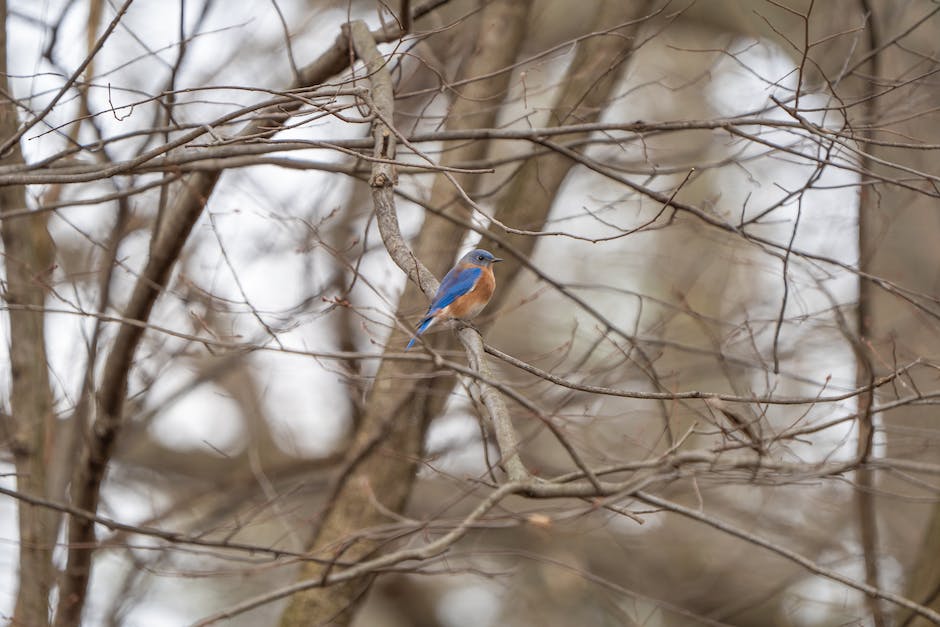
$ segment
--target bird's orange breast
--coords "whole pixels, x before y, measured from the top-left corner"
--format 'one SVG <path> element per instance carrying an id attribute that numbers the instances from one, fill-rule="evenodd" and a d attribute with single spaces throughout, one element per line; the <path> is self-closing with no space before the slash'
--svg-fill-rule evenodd
<path id="1" fill-rule="evenodd" d="M 491 268 L 484 268 L 473 290 L 458 298 L 446 308 L 446 315 L 453 318 L 466 319 L 472 318 L 479 314 L 489 301 L 495 291 L 495 278 Z"/>

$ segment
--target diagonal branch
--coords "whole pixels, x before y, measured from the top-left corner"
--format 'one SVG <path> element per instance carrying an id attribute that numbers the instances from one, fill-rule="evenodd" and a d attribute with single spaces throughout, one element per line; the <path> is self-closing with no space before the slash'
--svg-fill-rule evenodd
<path id="1" fill-rule="evenodd" d="M 349 26 L 353 45 L 358 56 L 366 62 L 372 86 L 371 97 L 375 117 L 372 130 L 375 160 L 370 182 L 377 221 L 383 241 L 393 260 L 422 290 L 429 299 L 433 298 L 440 283 L 415 255 L 401 235 L 394 200 L 394 188 L 395 174 L 389 161 L 394 159 L 395 135 L 388 122 L 393 118 L 393 97 L 391 76 L 370 32 L 362 22 L 354 22 Z M 518 441 L 504 398 L 492 387 L 480 381 L 481 395 L 493 423 L 505 466 L 511 480 L 524 480 L 530 476 L 517 453 Z M 482 339 L 478 331 L 470 326 L 459 330 L 459 338 L 466 348 L 471 368 L 479 372 L 484 379 L 493 379 L 484 355 Z"/>

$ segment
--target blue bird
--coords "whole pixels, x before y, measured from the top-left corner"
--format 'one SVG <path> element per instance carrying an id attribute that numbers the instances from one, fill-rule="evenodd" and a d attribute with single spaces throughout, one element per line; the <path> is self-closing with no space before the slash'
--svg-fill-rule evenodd
<path id="1" fill-rule="evenodd" d="M 491 264 L 503 261 L 485 250 L 475 249 L 464 255 L 450 271 L 446 274 L 437 291 L 427 312 L 419 324 L 415 333 L 405 350 L 410 349 L 421 335 L 437 321 L 444 319 L 455 319 L 468 320 L 476 316 L 485 308 L 495 289 L 495 278 Z"/>

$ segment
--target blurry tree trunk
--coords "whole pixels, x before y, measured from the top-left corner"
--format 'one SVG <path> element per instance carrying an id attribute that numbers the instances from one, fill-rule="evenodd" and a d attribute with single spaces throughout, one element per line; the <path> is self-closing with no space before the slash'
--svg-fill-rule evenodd
<path id="1" fill-rule="evenodd" d="M 358 541 L 351 547 L 344 543 L 354 531 L 386 522 L 386 515 L 374 506 L 376 498 L 390 511 L 402 511 L 410 494 L 429 422 L 442 411 L 453 382 L 451 377 L 433 377 L 436 367 L 431 363 L 422 366 L 414 362 L 382 361 L 348 457 L 348 470 L 341 478 L 310 544 L 321 557 L 333 553 L 341 560 L 356 560 L 378 549 L 376 541 Z M 466 84 L 455 97 L 447 121 L 448 130 L 493 127 L 519 50 L 523 42 L 530 1 L 500 0 L 486 4 L 479 21 L 474 52 L 461 67 L 458 80 L 489 76 Z M 294 595 L 281 620 L 284 627 L 324 623 L 343 625 L 350 621 L 358 602 L 365 596 L 371 582 L 359 580 L 325 589 L 314 589 Z M 423 225 L 414 248 L 415 255 L 439 277 L 449 268 L 466 230 L 446 220 L 429 216 Z M 453 184 L 443 175 L 435 176 L 429 203 L 466 219 L 470 209 L 458 200 Z M 440 163 L 444 166 L 482 158 L 488 150 L 488 141 L 447 143 Z M 427 306 L 426 296 L 416 287 L 408 283 L 399 303 L 397 318 L 402 320 Z M 479 184 L 478 176 L 455 173 L 456 182 L 472 197 Z M 387 350 L 396 352 L 402 349 L 409 335 L 395 328 L 388 341 Z M 300 573 L 305 580 L 323 576 L 323 567 L 310 561 Z M 436 343 L 449 340 L 448 336 L 438 336 Z"/>
<path id="2" fill-rule="evenodd" d="M 54 419 L 44 336 L 44 314 L 42 310 L 53 265 L 54 251 L 46 226 L 48 213 L 5 219 L 1 223 L 6 277 L 6 290 L 3 297 L 10 307 L 10 358 L 12 374 L 11 406 L 12 414 L 3 437 L 10 442 L 15 464 L 17 489 L 24 494 L 42 498 L 46 496 L 47 440 Z M 19 502 L 19 582 L 13 624 L 32 627 L 47 625 L 49 618 L 49 593 L 53 583 L 52 547 L 56 536 L 54 511 Z M 18 131 L 17 107 L 12 100 L 7 75 L 7 8 L 5 0 L 0 0 L 0 85 L 5 99 L 0 106 L 0 139 L 6 140 Z M 21 186 L 0 187 L 0 213 L 26 207 L 25 189 Z M 17 141 L 0 161 L 3 165 L 23 162 L 20 146 Z"/>
<path id="3" fill-rule="evenodd" d="M 874 390 L 869 389 L 859 395 L 857 408 L 858 416 L 858 430 L 856 446 L 856 456 L 862 463 L 854 474 L 858 489 L 855 494 L 858 515 L 857 519 L 860 539 L 865 561 L 866 583 L 879 588 L 877 515 L 876 500 L 873 490 L 875 486 L 875 471 L 864 464 L 872 455 L 875 432 L 872 409 L 875 398 Z M 860 279 L 857 315 L 858 338 L 855 351 L 857 362 L 856 385 L 860 388 L 873 385 L 876 373 L 871 354 L 866 350 L 865 342 L 873 336 L 872 319 L 870 308 L 874 295 L 875 288 L 868 280 Z M 876 274 L 867 262 L 868 257 L 866 247 L 874 243 L 868 233 L 869 223 L 873 210 L 871 204 L 875 202 L 871 188 L 866 186 L 861 188 L 858 223 L 860 251 L 859 270 L 867 274 Z M 868 598 L 869 608 L 873 615 L 875 627 L 885 626 L 883 611 L 877 598 Z M 870 145 L 862 150 L 871 151 Z M 870 171 L 870 165 L 862 168 Z"/>
<path id="4" fill-rule="evenodd" d="M 874 493 L 875 471 L 862 463 L 854 475 L 858 486 L 855 495 L 859 536 L 865 564 L 866 583 L 874 587 L 880 587 L 879 549 L 876 499 Z M 860 278 L 858 282 L 858 304 L 856 313 L 857 337 L 853 346 L 856 359 L 856 385 L 860 388 L 874 383 L 876 368 L 864 342 L 873 336 L 871 303 L 877 289 L 870 281 Z M 877 91 L 881 78 L 880 51 L 881 43 L 881 26 L 876 15 L 869 15 L 866 20 L 865 45 L 859 48 L 868 59 L 867 69 L 871 77 L 864 87 L 865 103 L 862 116 L 862 124 L 873 124 L 879 117 Z M 877 240 L 871 231 L 873 219 L 878 210 L 877 198 L 871 186 L 860 186 L 858 220 L 859 270 L 866 274 L 875 274 L 870 262 L 876 251 Z M 856 446 L 856 455 L 860 462 L 866 462 L 872 455 L 875 434 L 872 408 L 875 400 L 874 389 L 859 394 L 858 403 L 858 430 Z M 864 172 L 874 171 L 874 146 L 871 141 L 873 136 L 870 126 L 861 131 L 859 146 L 865 156 L 859 162 Z M 878 599 L 868 596 L 866 600 L 875 627 L 884 627 L 886 619 L 884 609 Z"/>
<path id="5" fill-rule="evenodd" d="M 912 571 L 906 593 L 907 597 L 934 610 L 940 610 L 940 547 L 940 505 L 935 505 L 920 550 L 920 558 Z M 928 627 L 931 623 L 926 619 L 908 611 L 897 624 L 907 627 Z"/>
<path id="6" fill-rule="evenodd" d="M 898 89 L 877 99 L 874 126 L 890 130 L 890 134 L 876 129 L 875 136 L 884 140 L 937 145 L 940 141 L 940 117 L 935 106 L 940 100 L 940 87 L 935 80 L 919 85 L 904 84 L 906 76 L 937 71 L 936 44 L 940 39 L 940 22 L 935 5 L 926 4 L 901 7 L 889 0 L 873 0 L 870 4 L 882 41 L 889 41 L 928 13 L 934 14 L 899 45 L 889 45 L 879 54 L 880 74 L 876 79 L 876 90 Z M 940 278 L 940 219 L 938 215 L 937 184 L 920 193 L 887 185 L 877 185 L 861 208 L 867 226 L 861 250 L 868 254 L 866 272 L 893 281 L 917 293 L 936 296 Z M 934 610 L 940 610 L 940 570 L 937 566 L 940 549 L 940 504 L 926 508 L 910 504 L 903 508 L 887 506 L 888 501 L 880 498 L 882 515 L 891 543 L 882 550 L 899 557 L 911 574 L 905 596 Z M 925 325 L 923 315 L 909 304 L 881 289 L 872 289 L 870 334 L 872 363 L 882 365 L 876 376 L 903 362 L 924 355 L 934 356 L 940 353 L 940 339 L 936 332 L 936 321 Z M 908 405 L 884 415 L 882 421 L 887 433 L 887 456 L 938 463 L 936 440 L 926 445 L 918 433 L 936 432 L 936 411 Z M 873 145 L 872 156 L 933 175 L 940 175 L 936 152 Z M 887 475 L 879 476 L 878 489 L 911 494 L 912 483 Z M 895 391 L 901 396 L 935 383 L 935 377 L 919 373 Z M 872 171 L 892 177 L 905 176 L 897 170 L 875 163 Z M 907 623 L 915 627 L 926 627 L 931 622 L 921 616 Z M 924 534 L 921 546 L 904 540 Z M 927 303 L 935 313 L 938 309 L 935 303 Z M 924 493 L 935 499 L 935 492 Z"/>
<path id="7" fill-rule="evenodd" d="M 596 122 L 603 112 L 633 48 L 638 25 L 656 4 L 653 0 L 638 2 L 602 2 L 591 29 L 598 34 L 581 42 L 565 77 L 548 125 L 552 126 Z M 515 175 L 506 193 L 501 197 L 495 217 L 499 222 L 518 229 L 539 230 L 543 227 L 558 191 L 575 162 L 563 154 L 551 152 L 544 155 L 528 159 Z M 528 258 L 539 240 L 535 237 L 505 233 L 497 225 L 491 228 L 503 238 L 524 258 Z M 503 276 L 518 277 L 522 266 L 518 259 L 512 257 L 506 259 L 500 270 Z M 552 137 L 553 143 L 563 144 L 585 138 L 585 132 Z M 495 311 L 511 291 L 504 285 L 495 295 L 489 307 Z"/>
<path id="8" fill-rule="evenodd" d="M 861 165 L 870 173 L 889 179 L 904 178 L 904 172 L 886 162 L 937 176 L 936 155 L 929 151 L 865 143 L 867 139 L 937 145 L 940 141 L 940 120 L 934 104 L 940 100 L 940 89 L 935 82 L 910 84 L 905 77 L 937 70 L 935 53 L 940 30 L 935 7 L 923 2 L 906 5 L 904 10 L 889 0 L 860 0 L 854 12 L 819 3 L 825 17 L 815 16 L 813 23 L 828 25 L 826 32 L 813 32 L 815 40 L 865 24 L 872 32 L 863 33 L 871 59 L 857 69 L 860 78 L 847 79 L 865 87 L 842 92 L 845 101 L 861 103 L 848 109 L 850 122 L 858 133 L 864 155 Z M 940 278 L 940 220 L 937 215 L 936 187 L 925 183 L 919 192 L 884 183 L 862 186 L 859 210 L 859 269 L 864 274 L 891 281 L 916 294 L 936 295 Z M 940 546 L 940 507 L 925 508 L 912 503 L 894 508 L 890 494 L 911 494 L 913 486 L 910 482 L 862 467 L 857 474 L 860 534 L 869 584 L 888 586 L 893 582 L 877 581 L 879 555 L 893 555 L 909 566 L 915 559 L 921 564 L 904 570 L 913 573 L 906 596 L 933 609 L 940 609 L 940 571 L 935 567 Z M 861 346 L 858 383 L 862 385 L 915 358 L 940 353 L 940 338 L 913 305 L 862 277 L 859 296 L 859 331 Z M 914 406 L 903 407 L 881 415 L 888 456 L 936 463 L 939 457 L 911 433 L 926 433 L 937 425 L 934 413 Z M 863 459 L 870 454 L 873 425 L 868 409 L 870 395 L 859 397 L 858 453 Z M 899 386 L 878 391 L 882 403 L 931 385 L 933 377 L 920 370 Z M 836 76 L 845 56 L 818 55 L 830 77 Z M 914 23 L 930 13 L 935 14 L 897 44 L 891 43 Z M 877 624 L 885 624 L 879 605 L 872 599 L 869 605 Z M 925 534 L 920 550 L 907 539 Z M 926 618 L 916 617 L 911 624 L 920 627 L 930 624 Z M 936 312 L 936 304 L 924 303 Z"/>
<path id="9" fill-rule="evenodd" d="M 935 5 L 925 2 L 900 5 L 890 0 L 860 0 L 856 3 L 815 2 L 811 13 L 808 56 L 830 82 L 840 77 L 834 88 L 849 106 L 845 111 L 863 150 L 869 152 L 860 165 L 887 179 L 905 178 L 903 171 L 885 164 L 889 163 L 938 176 L 935 152 L 865 143 L 870 140 L 935 145 L 940 143 L 940 120 L 934 103 L 940 101 L 940 89 L 935 82 L 908 81 L 913 76 L 927 75 L 937 70 L 936 43 L 940 38 L 940 26 Z M 936 295 L 940 279 L 940 220 L 937 216 L 936 186 L 922 188 L 923 193 L 885 183 L 863 184 L 859 212 L 859 269 L 863 273 L 897 283 L 914 294 Z M 866 573 L 869 580 L 877 573 L 874 564 L 878 553 L 898 556 L 905 563 L 920 558 L 909 583 L 907 597 L 940 610 L 940 572 L 935 563 L 940 550 L 940 506 L 932 506 L 930 514 L 916 504 L 890 508 L 878 494 L 910 493 L 913 484 L 863 470 L 856 476 L 861 491 L 878 490 L 860 500 L 860 529 L 866 557 Z M 916 307 L 862 276 L 859 309 L 859 384 L 867 384 L 869 376 L 880 376 L 916 357 L 940 354 L 940 338 Z M 775 7 L 762 7 L 762 15 L 773 13 L 773 29 L 759 16 L 742 11 L 743 3 L 734 1 L 692 8 L 697 18 L 777 41 L 784 50 L 798 57 L 805 24 L 794 15 L 806 12 L 811 3 L 799 1 L 784 2 L 795 14 L 774 13 Z M 909 433 L 926 433 L 936 425 L 934 413 L 907 404 L 882 416 L 888 456 L 937 462 L 936 453 L 927 458 L 919 440 Z M 859 454 L 867 454 L 871 426 L 865 415 L 871 399 L 864 395 L 859 399 Z M 914 386 L 931 385 L 922 372 L 895 388 L 899 395 L 914 393 Z M 822 87 L 822 79 L 809 69 L 802 89 Z M 927 532 L 919 551 L 904 540 L 922 533 Z M 874 55 L 849 76 L 841 74 L 868 54 Z M 892 389 L 880 389 L 881 402 L 891 400 Z M 920 627 L 929 623 L 918 616 L 908 623 Z M 915 296 L 922 304 L 936 312 L 936 304 Z M 877 34 L 856 31 L 871 24 Z M 880 540 L 874 532 L 878 524 L 882 526 Z"/>

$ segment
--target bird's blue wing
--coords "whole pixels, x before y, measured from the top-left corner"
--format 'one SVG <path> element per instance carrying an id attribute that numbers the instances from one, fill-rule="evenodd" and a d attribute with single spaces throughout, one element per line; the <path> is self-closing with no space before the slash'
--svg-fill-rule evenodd
<path id="1" fill-rule="evenodd" d="M 411 349 L 417 340 L 418 336 L 422 334 L 431 324 L 435 319 L 431 316 L 426 316 L 421 322 L 415 332 L 405 349 L 406 351 Z"/>
<path id="2" fill-rule="evenodd" d="M 462 267 L 458 265 L 446 274 L 426 314 L 420 323 L 414 335 L 406 346 L 406 352 L 414 345 L 418 337 L 434 322 L 436 313 L 451 304 L 459 297 L 471 291 L 475 286 L 478 279 L 482 273 L 482 269 L 478 267 Z"/>
<path id="3" fill-rule="evenodd" d="M 448 306 L 457 298 L 471 291 L 475 286 L 477 279 L 482 275 L 482 269 L 478 267 L 455 267 L 446 275 L 437 292 L 428 313 L 429 315 Z"/>

